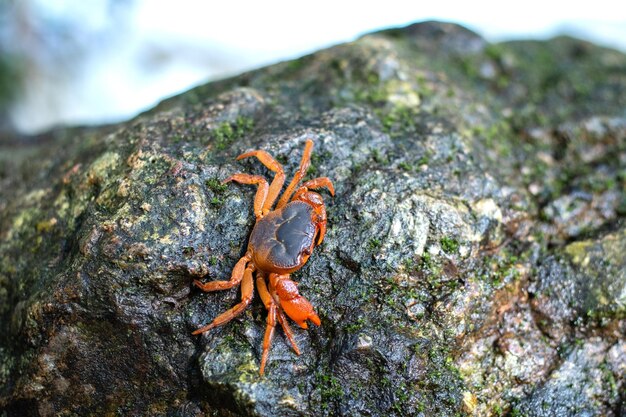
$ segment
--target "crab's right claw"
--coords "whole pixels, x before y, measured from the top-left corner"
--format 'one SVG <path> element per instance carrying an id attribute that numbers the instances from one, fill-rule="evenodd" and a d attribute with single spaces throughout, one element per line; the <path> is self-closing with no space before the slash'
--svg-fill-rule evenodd
<path id="1" fill-rule="evenodd" d="M 280 300 L 280 304 L 284 312 L 297 324 L 304 329 L 308 328 L 307 320 L 318 326 L 321 324 L 321 320 L 314 310 L 313 307 L 307 299 L 299 294 L 296 283 L 288 279 L 280 281 L 276 288 L 276 292 Z"/>

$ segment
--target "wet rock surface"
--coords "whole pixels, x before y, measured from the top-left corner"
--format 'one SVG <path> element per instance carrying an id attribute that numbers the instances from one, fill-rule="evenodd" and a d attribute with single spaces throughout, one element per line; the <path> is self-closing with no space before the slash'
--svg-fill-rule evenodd
<path id="1" fill-rule="evenodd" d="M 196 88 L 124 124 L 99 128 L 59 130 L 26 142 L 0 141 L 0 407 L 6 416 L 111 414 L 195 416 L 445 415 L 620 416 L 624 411 L 626 304 L 625 245 L 626 181 L 626 55 L 574 39 L 490 44 L 461 26 L 431 22 L 379 33 L 295 60 Z M 335 182 L 336 197 L 325 196 L 329 219 L 327 236 L 304 267 L 293 276 L 322 319 L 321 327 L 293 330 L 302 354 L 297 357 L 280 329 L 276 335 L 264 378 L 258 375 L 266 312 L 258 297 L 241 317 L 200 337 L 190 333 L 239 301 L 239 290 L 204 293 L 191 286 L 193 279 L 225 279 L 244 251 L 253 223 L 253 187 L 219 182 L 236 171 L 271 176 L 257 160 L 234 161 L 239 152 L 261 148 L 276 156 L 290 176 L 297 167 L 306 137 L 316 141 L 309 176 L 328 176 Z"/>

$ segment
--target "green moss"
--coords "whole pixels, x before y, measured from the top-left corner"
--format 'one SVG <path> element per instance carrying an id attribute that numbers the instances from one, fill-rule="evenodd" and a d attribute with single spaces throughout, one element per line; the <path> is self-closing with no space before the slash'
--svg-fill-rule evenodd
<path id="1" fill-rule="evenodd" d="M 251 131 L 254 125 L 254 121 L 248 117 L 240 116 L 233 122 L 226 122 L 222 123 L 212 130 L 211 134 L 214 140 L 216 149 L 221 150 L 225 149 L 228 146 L 234 141 L 242 137 Z"/>
<path id="2" fill-rule="evenodd" d="M 355 333 L 357 332 L 364 327 L 365 323 L 365 318 L 361 317 L 354 322 L 344 327 L 345 332 L 350 333 Z"/>
<path id="3" fill-rule="evenodd" d="M 478 68 L 478 63 L 476 57 L 466 56 L 459 56 L 456 62 L 463 75 L 464 75 L 471 80 L 475 80 L 479 79 L 480 74 Z"/>
<path id="4" fill-rule="evenodd" d="M 583 263 L 588 256 L 588 252 L 593 245 L 593 241 L 577 241 L 579 242 L 574 242 L 566 246 L 564 252 L 570 257 L 572 262 L 579 265 Z"/>
<path id="5" fill-rule="evenodd" d="M 211 178 L 206 181 L 206 184 L 208 188 L 212 191 L 216 193 L 222 193 L 226 191 L 228 187 L 216 178 Z"/>
<path id="6" fill-rule="evenodd" d="M 443 237 L 440 241 L 441 246 L 444 252 L 449 253 L 447 254 L 457 253 L 460 245 L 459 244 L 457 240 L 452 238 L 447 237 Z"/>
<path id="7" fill-rule="evenodd" d="M 370 105 L 375 106 L 379 106 L 385 103 L 387 99 L 387 94 L 384 90 L 379 88 L 373 89 L 359 89 L 355 94 L 355 100 L 359 102 L 363 102 Z"/>
<path id="8" fill-rule="evenodd" d="M 420 263 L 420 269 L 424 270 L 425 269 L 432 269 L 434 265 L 432 257 L 429 253 L 425 253 L 421 256 Z"/>
<path id="9" fill-rule="evenodd" d="M 389 162 L 386 156 L 383 156 L 378 149 L 373 149 L 372 151 L 372 155 L 375 162 L 386 165 Z"/>
<path id="10" fill-rule="evenodd" d="M 366 83 L 371 86 L 378 86 L 380 83 L 380 78 L 378 74 L 374 72 L 368 72 L 366 75 Z"/>
<path id="11" fill-rule="evenodd" d="M 307 175 L 310 177 L 315 177 L 319 176 L 319 172 L 318 167 L 322 164 L 324 160 L 332 159 L 332 154 L 326 150 L 322 152 L 314 152 L 311 156 L 310 165 L 307 171 Z"/>
<path id="12" fill-rule="evenodd" d="M 519 261 L 519 257 L 511 254 L 507 249 L 500 251 L 498 254 L 485 258 L 484 269 L 479 273 L 478 277 L 483 281 L 497 288 L 503 285 L 503 284 L 512 282 L 516 280 L 520 277 L 520 272 L 517 267 L 517 262 Z"/>
<path id="13" fill-rule="evenodd" d="M 394 137 L 408 132 L 415 131 L 416 127 L 416 112 L 415 108 L 399 105 L 389 111 L 385 110 L 379 111 L 379 115 L 384 131 Z"/>
<path id="14" fill-rule="evenodd" d="M 223 204 L 224 200 L 222 196 L 228 188 L 226 184 L 222 184 L 217 178 L 212 178 L 205 181 L 208 188 L 214 195 L 209 199 L 209 204 L 214 207 L 219 207 Z"/>
<path id="15" fill-rule="evenodd" d="M 418 159 L 416 163 L 417 163 L 418 166 L 425 165 L 427 165 L 429 162 L 431 156 L 430 153 L 426 153 Z"/>
<path id="16" fill-rule="evenodd" d="M 219 198 L 220 197 L 213 196 L 215 197 L 212 197 L 209 203 L 212 205 L 210 206 L 219 207 L 223 204 L 224 200 Z"/>
<path id="17" fill-rule="evenodd" d="M 371 238 L 368 242 L 367 246 L 367 250 L 370 252 L 377 252 L 380 248 L 382 245 L 382 243 L 380 239 L 376 238 Z"/>
<path id="18" fill-rule="evenodd" d="M 395 402 L 394 400 L 393 409 L 399 413 L 402 413 L 407 403 L 410 398 L 409 389 L 405 381 L 401 381 L 397 386 L 394 392 Z"/>
<path id="19" fill-rule="evenodd" d="M 601 363 L 599 367 L 602 372 L 604 381 L 608 386 L 611 392 L 611 396 L 614 398 L 617 398 L 619 393 L 618 388 L 618 384 L 614 374 L 609 366 L 606 361 Z"/>
<path id="20" fill-rule="evenodd" d="M 404 267 L 404 272 L 409 273 L 411 273 L 415 271 L 417 267 L 417 264 L 413 258 L 407 258 L 409 259 L 405 259 L 402 263 L 403 269 Z"/>
<path id="21" fill-rule="evenodd" d="M 411 171 L 412 169 L 412 167 L 408 162 L 404 161 L 402 163 L 401 161 L 398 165 L 399 168 L 406 171 Z"/>
<path id="22" fill-rule="evenodd" d="M 513 154 L 513 149 L 516 149 L 521 145 L 510 123 L 504 119 L 500 121 L 486 126 L 477 125 L 472 128 L 472 135 L 481 139 L 487 148 L 494 151 L 497 158 L 505 157 L 509 157 Z"/>
<path id="23" fill-rule="evenodd" d="M 331 402 L 335 402 L 341 399 L 344 394 L 343 388 L 338 379 L 331 374 L 326 372 L 318 372 L 316 375 L 317 386 L 319 387 L 321 400 L 321 405 L 324 410 L 328 409 Z"/>

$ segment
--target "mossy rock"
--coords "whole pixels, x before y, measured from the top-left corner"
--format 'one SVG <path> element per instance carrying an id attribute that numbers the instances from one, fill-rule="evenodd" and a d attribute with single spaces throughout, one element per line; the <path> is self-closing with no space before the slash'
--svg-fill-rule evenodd
<path id="1" fill-rule="evenodd" d="M 62 129 L 22 141 L 0 140 L 0 405 L 3 415 L 142 415 L 297 416 L 528 415 L 540 403 L 543 415 L 567 414 L 574 398 L 585 415 L 619 415 L 624 381 L 624 248 L 626 55 L 571 38 L 491 44 L 465 28 L 449 23 L 428 22 L 367 35 L 356 41 L 197 88 L 166 101 L 131 121 L 107 127 Z M 293 330 L 302 354 L 296 356 L 280 329 L 275 336 L 265 376 L 258 375 L 267 312 L 257 297 L 247 311 L 227 325 L 195 337 L 190 333 L 239 301 L 238 290 L 202 293 L 192 285 L 193 280 L 226 279 L 245 250 L 252 224 L 253 187 L 220 182 L 237 171 L 271 176 L 257 160 L 234 160 L 243 151 L 262 148 L 277 158 L 290 176 L 297 168 L 306 138 L 316 142 L 308 176 L 329 176 L 337 187 L 334 199 L 324 193 L 328 214 L 327 237 L 294 278 L 321 318 L 322 326 Z M 572 379 L 588 385 L 569 390 Z"/>

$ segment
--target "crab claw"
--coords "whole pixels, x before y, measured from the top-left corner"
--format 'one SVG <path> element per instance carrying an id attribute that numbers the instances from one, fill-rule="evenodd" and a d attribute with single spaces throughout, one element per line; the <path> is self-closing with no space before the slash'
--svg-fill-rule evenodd
<path id="1" fill-rule="evenodd" d="M 318 326 L 322 323 L 319 317 L 314 311 L 312 306 L 309 301 L 298 293 L 296 283 L 289 279 L 283 279 L 278 282 L 276 286 L 276 293 L 280 300 L 280 304 L 284 312 L 297 324 L 304 329 L 308 328 L 307 320 L 309 320 L 316 325 Z"/>

